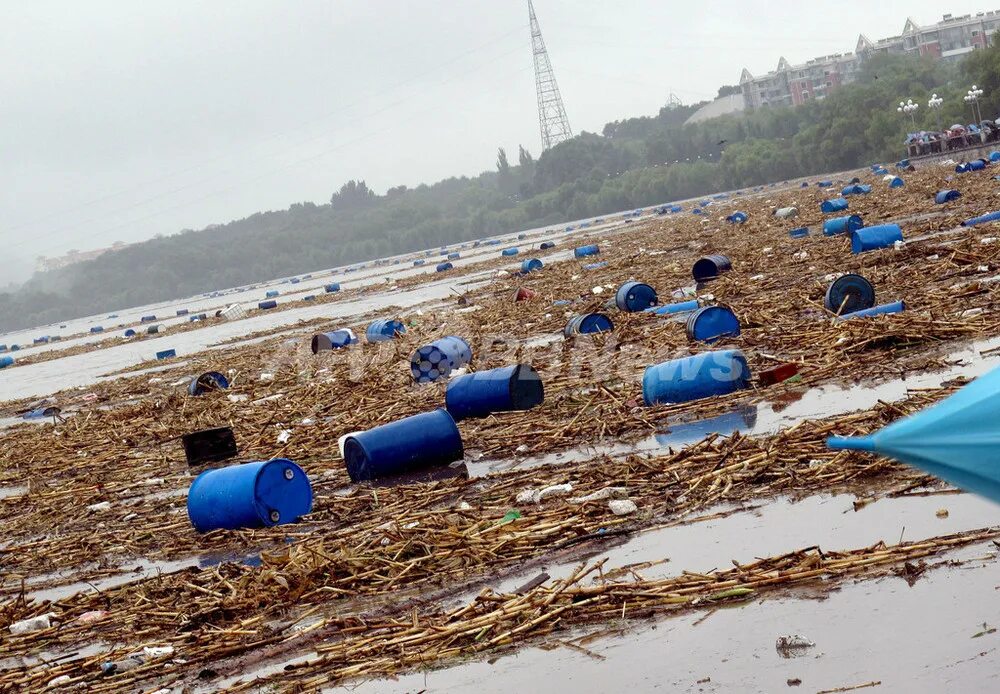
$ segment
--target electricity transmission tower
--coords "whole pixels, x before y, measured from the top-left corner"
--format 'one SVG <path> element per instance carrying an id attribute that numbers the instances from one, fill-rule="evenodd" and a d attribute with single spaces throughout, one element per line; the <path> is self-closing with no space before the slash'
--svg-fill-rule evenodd
<path id="1" fill-rule="evenodd" d="M 572 133 L 558 87 L 533 6 L 532 1 L 528 0 L 531 33 L 536 83 L 536 87 L 542 145 L 544 150 L 572 137 Z"/>

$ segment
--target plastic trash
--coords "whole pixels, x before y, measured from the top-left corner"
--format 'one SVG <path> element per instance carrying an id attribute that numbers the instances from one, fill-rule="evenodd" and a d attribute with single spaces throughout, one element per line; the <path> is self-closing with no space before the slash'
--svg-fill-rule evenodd
<path id="1" fill-rule="evenodd" d="M 806 227 L 802 227 L 793 229 L 788 232 L 791 238 L 804 238 L 810 235 L 809 229 Z"/>
<path id="2" fill-rule="evenodd" d="M 746 222 L 748 218 L 747 213 L 741 211 L 737 211 L 727 216 L 725 220 L 733 224 L 742 224 Z"/>
<path id="3" fill-rule="evenodd" d="M 731 262 L 729 258 L 723 255 L 717 255 L 703 256 L 695 262 L 692 267 L 692 274 L 695 281 L 700 282 L 708 281 L 716 278 L 722 274 L 731 270 Z"/>
<path id="4" fill-rule="evenodd" d="M 824 298 L 824 307 L 831 312 L 846 314 L 875 307 L 875 290 L 872 284 L 862 276 L 855 274 L 845 274 L 833 281 L 828 289 Z"/>
<path id="5" fill-rule="evenodd" d="M 520 270 L 522 274 L 525 274 L 542 269 L 544 264 L 540 259 L 534 258 L 530 258 L 522 261 Z"/>
<path id="6" fill-rule="evenodd" d="M 644 311 L 658 315 L 669 315 L 697 310 L 699 308 L 699 304 L 697 300 L 681 302 L 648 308 Z"/>
<path id="7" fill-rule="evenodd" d="M 595 245 L 588 245 L 584 246 L 581 246 L 574 249 L 574 256 L 577 258 L 585 257 L 599 254 L 600 252 L 599 246 Z"/>
<path id="8" fill-rule="evenodd" d="M 787 219 L 793 218 L 798 216 L 799 212 L 796 207 L 785 207 L 783 208 L 778 208 L 774 213 L 778 218 Z"/>
<path id="9" fill-rule="evenodd" d="M 720 306 L 707 306 L 693 312 L 688 318 L 686 324 L 686 332 L 688 339 L 700 342 L 712 343 L 725 336 L 738 336 L 742 332 L 739 321 L 735 314 L 728 308 Z"/>
<path id="10" fill-rule="evenodd" d="M 745 357 L 740 350 L 707 351 L 694 356 L 669 361 L 647 367 L 642 380 L 644 402 L 647 406 L 660 403 L 679 403 L 719 395 L 724 395 L 749 387 L 751 373 Z"/>
<path id="11" fill-rule="evenodd" d="M 462 337 L 452 336 L 447 336 L 417 349 L 411 356 L 410 363 L 412 376 L 419 384 L 449 377 L 452 371 L 470 363 L 472 359 L 472 353 L 470 345 Z"/>
<path id="12" fill-rule="evenodd" d="M 519 249 L 516 247 L 512 247 L 510 248 L 504 249 L 500 252 L 502 256 L 514 256 L 519 253 Z"/>
<path id="13" fill-rule="evenodd" d="M 827 236 L 831 236 L 843 233 L 849 233 L 865 226 L 863 220 L 859 215 L 852 215 L 843 217 L 828 219 L 823 222 L 823 233 Z"/>
<path id="14" fill-rule="evenodd" d="M 957 190 L 953 189 L 945 189 L 938 191 L 935 195 L 935 204 L 943 204 L 957 199 L 961 197 L 961 193 Z"/>
<path id="15" fill-rule="evenodd" d="M 589 313 L 575 316 L 569 320 L 564 329 L 564 334 L 566 337 L 578 334 L 588 334 L 612 331 L 614 328 L 614 324 L 608 316 L 600 313 Z"/>
<path id="16" fill-rule="evenodd" d="M 449 383 L 446 392 L 446 408 L 456 421 L 473 417 L 484 417 L 496 412 L 528 410 L 542 403 L 544 399 L 543 383 L 534 368 L 526 364 L 517 364 L 458 376 Z"/>
<path id="17" fill-rule="evenodd" d="M 14 365 L 15 361 L 12 357 L 6 355 L 4 356 L 0 356 L 0 370 Z"/>
<path id="18" fill-rule="evenodd" d="M 51 620 L 55 613 L 48 613 L 41 615 L 14 622 L 9 627 L 10 634 L 17 635 L 25 634 L 50 628 L 52 624 Z"/>
<path id="19" fill-rule="evenodd" d="M 770 386 L 789 379 L 798 374 L 798 365 L 794 363 L 786 363 L 759 372 L 758 377 L 759 383 L 763 386 Z"/>
<path id="20" fill-rule="evenodd" d="M 313 354 L 317 354 L 321 351 L 327 351 L 346 347 L 359 341 L 352 329 L 340 329 L 327 333 L 323 333 L 314 335 L 311 341 L 311 350 Z"/>
<path id="21" fill-rule="evenodd" d="M 844 314 L 838 318 L 844 320 L 862 317 L 868 317 L 886 314 L 891 314 L 901 312 L 906 309 L 904 300 L 891 303 L 885 304 L 849 313 Z"/>
<path id="22" fill-rule="evenodd" d="M 126 672 L 137 668 L 141 666 L 146 662 L 143 656 L 136 654 L 117 661 L 112 661 L 106 662 L 101 665 L 101 671 L 103 676 L 109 676 Z"/>
<path id="23" fill-rule="evenodd" d="M 608 502 L 608 505 L 613 514 L 618 516 L 627 515 L 634 513 L 638 510 L 637 505 L 632 501 L 628 499 L 613 499 Z"/>
<path id="24" fill-rule="evenodd" d="M 308 478 L 303 470 L 291 460 L 279 458 L 271 460 L 247 463 L 209 470 L 201 473 L 190 486 L 187 499 L 188 515 L 196 530 L 202 533 L 217 529 L 260 528 L 296 522 L 312 510 L 312 489 Z"/>
<path id="25" fill-rule="evenodd" d="M 189 394 L 193 396 L 200 396 L 211 391 L 228 389 L 229 385 L 228 379 L 222 374 L 215 371 L 206 372 L 195 378 L 190 383 L 188 389 Z"/>
<path id="26" fill-rule="evenodd" d="M 842 211 L 848 209 L 849 205 L 848 201 L 842 197 L 823 201 L 820 205 L 821 212 L 827 214 Z"/>
<path id="27" fill-rule="evenodd" d="M 615 301 L 618 309 L 628 312 L 639 312 L 654 306 L 658 303 L 658 298 L 655 290 L 650 285 L 634 281 L 630 281 L 622 285 L 616 292 Z"/>
<path id="28" fill-rule="evenodd" d="M 219 427 L 187 433 L 182 436 L 182 444 L 188 464 L 193 466 L 209 462 L 218 462 L 235 457 L 238 453 L 238 449 L 232 429 L 228 427 Z"/>
<path id="29" fill-rule="evenodd" d="M 852 253 L 859 254 L 864 252 L 888 247 L 903 241 L 903 234 L 898 224 L 883 224 L 854 230 L 850 233 Z"/>
<path id="30" fill-rule="evenodd" d="M 443 262 L 436 265 L 435 272 L 444 272 L 453 269 L 454 265 L 450 262 Z"/>
<path id="31" fill-rule="evenodd" d="M 158 360 L 164 360 L 176 357 L 176 351 L 173 349 L 169 349 L 156 352 L 155 357 Z"/>
<path id="32" fill-rule="evenodd" d="M 272 309 L 277 307 L 277 302 L 274 300 L 263 301 L 258 303 L 258 309 L 263 310 L 267 310 Z"/>
<path id="33" fill-rule="evenodd" d="M 331 283 L 324 286 L 325 293 L 330 293 L 339 292 L 342 286 L 338 283 Z M 419 264 L 423 264 L 424 261 L 419 261 Z M 417 265 L 416 261 L 414 264 Z"/>
<path id="34" fill-rule="evenodd" d="M 609 265 L 608 261 L 601 261 L 596 263 L 586 264 L 582 266 L 582 269 L 587 270 L 593 270 L 605 268 Z"/>
<path id="35" fill-rule="evenodd" d="M 961 223 L 962 226 L 975 226 L 981 224 L 998 221 L 1000 221 L 1000 211 L 996 211 L 979 216 L 966 220 Z"/>
<path id="36" fill-rule="evenodd" d="M 348 474 L 354 482 L 378 479 L 416 471 L 430 467 L 447 465 L 463 458 L 464 452 L 460 433 L 451 415 L 444 408 L 416 415 L 349 436 L 344 443 L 344 459 Z"/>
<path id="37" fill-rule="evenodd" d="M 390 341 L 406 333 L 406 326 L 400 320 L 394 319 L 378 319 L 369 324 L 366 330 L 366 340 L 370 343 L 386 341 Z"/>
<path id="38" fill-rule="evenodd" d="M 545 241 L 547 242 L 543 242 L 539 245 L 540 250 L 544 250 L 552 248 L 555 246 L 555 243 L 551 241 Z"/>

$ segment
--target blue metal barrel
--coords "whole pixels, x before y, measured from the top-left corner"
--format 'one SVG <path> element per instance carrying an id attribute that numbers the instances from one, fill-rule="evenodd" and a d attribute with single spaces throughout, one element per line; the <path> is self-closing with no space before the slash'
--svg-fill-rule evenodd
<path id="1" fill-rule="evenodd" d="M 473 417 L 484 417 L 496 412 L 528 410 L 542 403 L 544 398 L 543 384 L 538 374 L 529 364 L 517 364 L 459 376 L 449 383 L 446 392 L 446 409 L 456 421 Z"/>
<path id="2" fill-rule="evenodd" d="M 647 367 L 643 376 L 643 397 L 646 405 L 686 402 L 713 396 L 728 394 L 749 387 L 750 379 L 750 369 L 742 352 L 738 350 L 708 351 L 694 356 L 669 361 Z"/>
<path id="3" fill-rule="evenodd" d="M 731 262 L 729 258 L 723 255 L 710 255 L 701 258 L 695 262 L 692 268 L 692 273 L 695 280 L 699 282 L 715 279 L 720 275 L 731 270 Z"/>
<path id="4" fill-rule="evenodd" d="M 517 247 L 512 247 L 501 250 L 501 256 L 513 256 L 518 255 L 519 251 Z"/>
<path id="5" fill-rule="evenodd" d="M 534 258 L 522 260 L 521 267 L 521 273 L 525 274 L 542 269 L 544 264 L 540 259 Z"/>
<path id="6" fill-rule="evenodd" d="M 369 324 L 366 330 L 366 338 L 369 343 L 392 340 L 396 337 L 405 333 L 406 329 L 403 323 L 396 319 L 378 319 Z"/>
<path id="7" fill-rule="evenodd" d="M 827 214 L 845 210 L 849 208 L 849 203 L 844 197 L 823 201 L 820 206 L 822 212 Z"/>
<path id="8" fill-rule="evenodd" d="M 325 285 L 324 289 L 326 293 L 332 293 L 340 291 L 341 287 L 339 283 L 332 283 Z"/>
<path id="9" fill-rule="evenodd" d="M 88 330 L 93 334 L 102 333 L 105 329 L 101 326 L 93 326 Z"/>
<path id="10" fill-rule="evenodd" d="M 628 312 L 640 312 L 658 304 L 658 298 L 655 290 L 650 285 L 634 281 L 630 281 L 622 285 L 617 291 L 615 297 L 615 303 L 619 309 Z"/>
<path id="11" fill-rule="evenodd" d="M 453 269 L 454 265 L 450 262 L 443 262 L 436 265 L 436 272 L 444 272 L 448 270 Z"/>
<path id="12" fill-rule="evenodd" d="M 270 290 L 265 293 L 265 298 L 273 298 L 279 296 L 279 291 L 277 290 Z"/>
<path id="13" fill-rule="evenodd" d="M 739 320 L 730 309 L 720 306 L 707 306 L 693 312 L 687 319 L 686 328 L 687 337 L 691 340 L 710 343 L 714 342 L 724 336 L 739 336 L 741 331 Z"/>
<path id="14" fill-rule="evenodd" d="M 892 303 L 884 304 L 842 315 L 839 319 L 843 320 L 861 317 L 866 317 L 879 315 L 897 313 L 905 310 L 905 301 L 898 301 Z"/>
<path id="15" fill-rule="evenodd" d="M 937 192 L 935 196 L 935 204 L 943 204 L 952 201 L 961 197 L 961 193 L 957 190 L 953 189 L 944 189 Z"/>
<path id="16" fill-rule="evenodd" d="M 801 227 L 789 231 L 789 236 L 792 238 L 804 238 L 810 235 L 809 229 L 806 227 Z"/>
<path id="17" fill-rule="evenodd" d="M 229 384 L 228 380 L 221 372 L 211 371 L 202 374 L 191 381 L 188 388 L 188 393 L 193 396 L 200 396 L 211 391 L 229 389 Z"/>
<path id="18" fill-rule="evenodd" d="M 447 259 L 450 260 L 459 259 L 460 257 L 460 252 L 452 252 L 447 254 Z"/>
<path id="19" fill-rule="evenodd" d="M 891 246 L 897 241 L 903 241 L 903 234 L 898 224 L 885 224 L 862 228 L 851 232 L 851 239 L 852 253 L 857 254 L 867 251 Z"/>
<path id="20" fill-rule="evenodd" d="M 587 334 L 611 331 L 614 329 L 613 323 L 609 317 L 600 313 L 590 313 L 578 315 L 570 319 L 564 329 L 564 336 L 571 336 L 577 334 Z"/>
<path id="21" fill-rule="evenodd" d="M 304 471 L 291 460 L 281 458 L 268 461 L 254 462 L 208 470 L 200 474 L 191 484 L 186 501 L 189 518 L 197 531 L 203 533 L 218 529 L 258 528 L 293 523 L 311 511 L 313 496 L 310 482 Z"/>
<path id="22" fill-rule="evenodd" d="M 691 300 L 683 302 L 648 308 L 644 311 L 660 315 L 667 315 L 693 311 L 699 309 L 699 304 L 697 300 Z"/>
<path id="23" fill-rule="evenodd" d="M 840 217 L 825 220 L 823 224 L 823 233 L 827 236 L 831 236 L 843 233 L 849 233 L 864 226 L 864 223 L 861 217 L 857 215 L 851 215 L 849 216 Z"/>
<path id="24" fill-rule="evenodd" d="M 6 368 L 11 366 L 16 362 L 9 354 L 4 356 L 0 357 L 0 369 Z"/>
<path id="25" fill-rule="evenodd" d="M 846 274 L 833 281 L 826 292 L 824 299 L 824 307 L 831 312 L 844 314 L 870 308 L 875 305 L 875 290 L 872 284 L 865 278 L 856 274 Z"/>
<path id="26" fill-rule="evenodd" d="M 599 254 L 600 252 L 599 246 L 594 244 L 574 248 L 574 256 L 577 258 L 585 257 Z"/>
<path id="27" fill-rule="evenodd" d="M 378 479 L 435 466 L 443 466 L 463 458 L 464 452 L 460 432 L 451 415 L 444 408 L 402 419 L 349 436 L 344 443 L 344 459 L 349 476 L 355 482 Z"/>
<path id="28" fill-rule="evenodd" d="M 961 223 L 962 226 L 974 226 L 980 224 L 992 222 L 996 221 L 1000 221 L 1000 211 L 993 212 L 966 220 Z"/>
<path id="29" fill-rule="evenodd" d="M 542 250 L 544 250 L 555 247 L 555 243 L 551 241 L 545 241 L 547 242 L 542 242 L 539 247 Z"/>
<path id="30" fill-rule="evenodd" d="M 472 358 L 471 348 L 465 340 L 456 336 L 447 336 L 417 349 L 412 355 L 410 360 L 412 377 L 419 383 L 431 382 L 440 378 L 447 378 L 453 370 L 460 368 L 470 363 Z"/>
<path id="31" fill-rule="evenodd" d="M 314 335 L 311 342 L 311 349 L 314 354 L 323 351 L 342 348 L 358 341 L 352 330 L 348 329 L 340 329 L 327 333 L 322 333 Z"/>
<path id="32" fill-rule="evenodd" d="M 263 301 L 258 303 L 258 308 L 262 310 L 266 310 L 275 308 L 277 306 L 277 302 L 274 300 Z"/>
<path id="33" fill-rule="evenodd" d="M 176 351 L 173 349 L 169 349 L 156 352 L 155 356 L 157 360 L 163 360 L 176 357 Z"/>

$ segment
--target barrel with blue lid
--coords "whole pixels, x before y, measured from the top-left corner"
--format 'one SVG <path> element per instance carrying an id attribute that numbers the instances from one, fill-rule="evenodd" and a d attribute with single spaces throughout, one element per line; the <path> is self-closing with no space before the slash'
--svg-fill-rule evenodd
<path id="1" fill-rule="evenodd" d="M 519 249 L 516 247 L 511 247 L 502 250 L 501 253 L 502 256 L 514 256 L 519 253 Z"/>
<path id="2" fill-rule="evenodd" d="M 644 403 L 648 406 L 656 404 L 681 403 L 719 395 L 726 395 L 749 387 L 751 374 L 746 358 L 740 350 L 723 350 L 705 352 L 689 357 L 672 360 L 647 367 L 644 373 L 642 382 Z"/>
<path id="3" fill-rule="evenodd" d="M 845 210 L 849 208 L 849 203 L 844 197 L 823 201 L 820 206 L 823 213 L 827 214 Z"/>
<path id="4" fill-rule="evenodd" d="M 258 308 L 262 310 L 267 310 L 272 309 L 277 307 L 277 303 L 274 299 L 263 301 L 258 303 Z"/>
<path id="5" fill-rule="evenodd" d="M 210 371 L 204 373 L 199 376 L 194 378 L 189 384 L 188 393 L 193 396 L 200 396 L 210 391 L 229 389 L 229 381 L 222 373 L 215 371 Z"/>
<path id="6" fill-rule="evenodd" d="M 636 312 L 643 311 L 657 304 L 658 298 L 655 289 L 647 284 L 635 281 L 628 281 L 617 290 L 615 297 L 615 303 L 619 309 L 628 312 Z"/>
<path id="7" fill-rule="evenodd" d="M 218 529 L 248 529 L 270 527 L 296 522 L 312 510 L 313 495 L 311 485 L 305 472 L 291 460 L 279 458 L 274 460 L 247 463 L 209 470 L 201 473 L 192 483 L 188 491 L 187 506 L 189 518 L 197 531 L 203 533 Z"/>
<path id="8" fill-rule="evenodd" d="M 436 265 L 436 272 L 444 272 L 453 269 L 454 265 L 450 262 L 443 262 Z"/>
<path id="9" fill-rule="evenodd" d="M 688 318 L 686 324 L 686 334 L 689 339 L 700 342 L 712 343 L 725 336 L 734 337 L 740 335 L 741 331 L 740 323 L 733 311 L 723 306 L 707 306 L 693 312 Z"/>
<path id="10" fill-rule="evenodd" d="M 582 246 L 574 248 L 574 257 L 578 258 L 590 256 L 599 254 L 600 252 L 599 246 L 595 244 L 588 245 Z"/>
<path id="11" fill-rule="evenodd" d="M 866 251 L 879 249 L 888 247 L 904 240 L 900 225 L 891 223 L 858 229 L 851 232 L 851 245 L 853 254 L 859 254 Z"/>
<path id="12" fill-rule="evenodd" d="M 614 328 L 614 324 L 608 316 L 600 313 L 589 313 L 576 316 L 570 319 L 564 329 L 564 335 L 569 336 L 580 334 L 589 334 L 612 331 Z"/>
<path id="13" fill-rule="evenodd" d="M 366 339 L 370 343 L 392 340 L 398 336 L 404 334 L 406 331 L 405 325 L 400 321 L 396 319 L 378 319 L 369 324 L 366 330 Z"/>
<path id="14" fill-rule="evenodd" d="M 358 341 L 353 331 L 349 329 L 339 329 L 334 331 L 326 333 L 320 333 L 313 336 L 311 342 L 311 349 L 314 354 L 322 351 L 344 348 Z"/>
<path id="15" fill-rule="evenodd" d="M 544 401 L 544 391 L 541 379 L 533 367 L 527 364 L 516 364 L 462 375 L 450 381 L 446 393 L 446 409 L 456 421 L 467 418 L 484 417 L 497 412 L 530 410 Z"/>
<path id="16" fill-rule="evenodd" d="M 873 307 L 876 299 L 874 286 L 865 278 L 857 274 L 846 274 L 834 280 L 828 288 L 824 298 L 824 305 L 826 309 L 834 313 L 845 314 Z"/>
<path id="17" fill-rule="evenodd" d="M 865 226 L 863 220 L 859 215 L 852 215 L 841 217 L 828 219 L 823 222 L 823 231 L 824 235 L 829 236 L 852 232 Z"/>
<path id="18" fill-rule="evenodd" d="M 521 267 L 521 272 L 525 274 L 542 269 L 544 264 L 540 259 L 534 258 L 522 260 Z"/>
<path id="19" fill-rule="evenodd" d="M 436 409 L 350 435 L 344 442 L 344 456 L 346 468 L 351 480 L 355 482 L 381 479 L 436 466 L 441 466 L 463 459 L 464 451 L 461 436 L 453 417 L 444 409 Z"/>
<path id="20" fill-rule="evenodd" d="M 953 189 L 941 189 L 935 195 L 935 204 L 943 204 L 957 199 L 961 197 L 961 193 L 957 190 Z"/>
<path id="21" fill-rule="evenodd" d="M 692 267 L 692 275 L 697 282 L 707 281 L 716 278 L 722 274 L 731 270 L 731 262 L 729 258 L 720 254 L 705 256 L 697 260 Z"/>
<path id="22" fill-rule="evenodd" d="M 417 349 L 410 358 L 411 376 L 419 383 L 431 382 L 441 378 L 448 378 L 452 371 L 465 366 L 472 361 L 472 353 L 470 345 L 463 338 L 456 336 L 448 336 L 434 341 Z"/>

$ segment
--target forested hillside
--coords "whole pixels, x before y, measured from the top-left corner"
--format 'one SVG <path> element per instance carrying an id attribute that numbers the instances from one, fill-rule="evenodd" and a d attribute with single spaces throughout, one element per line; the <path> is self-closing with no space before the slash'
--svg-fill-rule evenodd
<path id="1" fill-rule="evenodd" d="M 946 98 L 941 117 L 945 124 L 970 121 L 961 96 L 973 81 L 985 88 L 984 117 L 995 115 L 1000 89 L 1000 48 L 976 52 L 960 66 L 901 56 L 883 56 L 869 60 L 858 83 L 837 90 L 825 99 L 797 108 L 767 108 L 683 126 L 695 106 L 664 109 L 656 116 L 632 118 L 607 124 L 600 134 L 582 133 L 534 158 L 528 151 L 498 152 L 495 168 L 476 177 L 453 178 L 411 189 L 401 186 L 377 195 L 361 181 L 349 181 L 332 194 L 329 204 L 297 203 L 286 210 L 262 212 L 220 226 L 158 238 L 57 271 L 37 275 L 18 291 L 0 294 L 0 330 L 25 327 L 394 254 L 724 190 L 900 158 L 910 120 L 896 112 L 895 105 L 903 97 L 924 103 L 932 91 Z M 936 118 L 922 107 L 917 127 L 935 128 Z"/>

